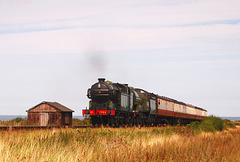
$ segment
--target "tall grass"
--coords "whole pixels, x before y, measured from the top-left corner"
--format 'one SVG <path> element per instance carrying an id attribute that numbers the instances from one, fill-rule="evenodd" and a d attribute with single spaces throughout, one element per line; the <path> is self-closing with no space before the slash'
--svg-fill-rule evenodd
<path id="1" fill-rule="evenodd" d="M 67 161 L 240 161 L 240 126 L 234 127 L 233 123 L 226 120 L 222 121 L 215 117 L 210 117 L 201 122 L 196 122 L 192 123 L 187 127 L 182 127 L 178 126 L 161 128 L 157 127 L 151 128 L 118 128 L 76 129 L 60 129 L 46 130 L 7 132 L 0 132 L 0 161 Z M 20 123 L 26 120 L 15 120 L 12 122 Z M 72 123 L 80 124 L 78 119 Z M 88 124 L 88 119 L 85 120 L 85 124 Z M 234 129 L 229 129 L 231 127 Z"/>
<path id="2" fill-rule="evenodd" d="M 240 161 L 240 127 L 226 131 L 211 133 L 213 132 L 203 132 L 195 135 L 190 129 L 183 127 L 175 126 L 177 127 L 155 128 L 125 128 L 127 129 L 120 128 L 76 129 L 62 129 L 15 132 L 0 132 L 0 161 Z"/>

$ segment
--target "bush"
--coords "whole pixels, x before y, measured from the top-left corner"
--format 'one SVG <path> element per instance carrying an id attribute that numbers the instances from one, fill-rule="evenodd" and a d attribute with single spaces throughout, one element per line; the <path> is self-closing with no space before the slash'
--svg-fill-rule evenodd
<path id="1" fill-rule="evenodd" d="M 223 119 L 224 125 L 224 129 L 231 128 L 237 127 L 234 125 L 236 124 L 231 121 L 226 119 L 224 121 Z"/>
<path id="2" fill-rule="evenodd" d="M 91 121 L 89 117 L 87 117 L 82 120 L 74 118 L 72 120 L 72 125 L 75 126 L 91 126 L 91 124 L 92 126 Z"/>
<path id="3" fill-rule="evenodd" d="M 227 127 L 231 127 L 232 126 L 232 122 L 228 121 L 230 122 L 224 122 L 221 118 L 213 116 L 210 116 L 206 118 L 200 122 L 198 121 L 191 122 L 191 123 L 187 125 L 188 128 L 194 131 L 200 131 L 200 130 L 208 132 L 213 132 L 220 131 L 227 128 Z"/>
<path id="4" fill-rule="evenodd" d="M 3 126 L 24 126 L 28 125 L 28 122 L 26 118 L 18 117 L 17 118 L 7 121 L 0 121 L 0 125 Z"/>
<path id="5" fill-rule="evenodd" d="M 210 116 L 206 118 L 200 123 L 199 127 L 200 125 L 200 129 L 204 131 L 208 131 L 212 132 L 219 131 L 223 130 L 224 126 L 223 123 L 224 123 L 222 119 L 218 117 Z"/>
<path id="6" fill-rule="evenodd" d="M 235 126 L 239 126 L 240 124 L 240 122 L 239 121 L 235 121 L 234 124 Z"/>
<path id="7" fill-rule="evenodd" d="M 200 123 L 199 121 L 193 121 L 195 122 L 191 122 L 191 123 L 187 125 L 187 128 L 191 129 L 195 131 L 200 129 L 200 125 L 199 127 Z"/>
<path id="8" fill-rule="evenodd" d="M 19 123 L 25 121 L 23 120 L 27 120 L 21 117 L 17 117 L 17 118 L 10 120 L 10 122 L 14 122 Z"/>

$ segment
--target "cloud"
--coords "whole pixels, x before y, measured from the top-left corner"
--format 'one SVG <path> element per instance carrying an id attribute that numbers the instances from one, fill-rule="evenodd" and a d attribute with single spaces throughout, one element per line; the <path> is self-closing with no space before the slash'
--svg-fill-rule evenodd
<path id="1" fill-rule="evenodd" d="M 225 114 L 225 107 L 218 104 L 221 99 L 230 97 L 234 99 L 232 107 L 236 107 L 239 96 L 239 77 L 240 25 L 239 0 L 222 1 L 214 0 L 154 1 L 138 0 L 117 2 L 108 0 L 102 1 L 87 1 L 71 0 L 67 1 L 52 0 L 30 1 L 20 4 L 16 1 L 7 2 L 2 0 L 0 4 L 0 68 L 3 78 L 0 82 L 2 93 L 0 97 L 2 105 L 8 113 L 14 112 L 19 114 L 23 110 L 16 110 L 16 106 L 24 107 L 24 113 L 26 108 L 46 99 L 59 101 L 76 108 L 76 115 L 80 114 L 80 108 L 87 106 L 86 90 L 100 77 L 105 77 L 109 80 L 125 83 L 190 103 L 205 107 L 214 113 Z M 13 92 L 21 92 L 22 98 L 18 98 L 20 94 Z M 211 107 L 218 105 L 217 109 Z M 230 102 L 226 101 L 225 105 Z"/>
<path id="2" fill-rule="evenodd" d="M 21 33 L 15 34 L 0 35 L 1 49 L 1 54 L 38 54 L 61 53 L 77 53 L 86 51 L 90 47 L 96 46 L 100 47 L 106 51 L 127 50 L 145 50 L 179 48 L 185 48 L 186 51 L 191 51 L 197 53 L 201 52 L 209 54 L 209 51 L 217 50 L 220 54 L 227 50 L 231 50 L 231 52 L 239 50 L 240 34 L 240 24 L 238 25 L 222 25 L 200 26 L 181 27 L 169 28 L 139 29 L 107 28 L 95 28 L 73 29 L 49 31 Z"/>
<path id="3" fill-rule="evenodd" d="M 141 28 L 151 28 L 178 27 L 206 25 L 227 24 L 239 24 L 240 16 L 238 11 L 239 1 L 231 0 L 233 1 L 220 1 L 212 0 L 210 1 L 197 1 L 193 2 L 191 1 L 175 2 L 161 1 L 157 2 L 143 1 L 133 1 L 129 2 L 127 1 L 117 2 L 101 1 L 101 3 L 94 1 L 90 2 L 78 1 L 69 1 L 69 3 L 64 3 L 64 1 L 41 1 L 41 3 L 33 1 L 24 5 L 0 5 L 0 16 L 1 20 L 0 27 L 0 33 L 35 32 L 81 28 L 132 28 L 136 29 Z"/>
<path id="4" fill-rule="evenodd" d="M 239 36 L 240 16 L 238 8 L 240 2 L 235 0 L 229 1 L 222 1 L 213 0 L 209 1 L 183 1 L 179 2 L 173 1 L 123 1 L 119 2 L 101 1 L 101 3 L 97 1 L 86 2 L 82 1 L 70 1 L 66 3 L 63 1 L 41 1 L 41 3 L 37 1 L 22 4 L 14 3 L 3 3 L 0 7 L 0 32 L 1 54 L 13 54 L 17 53 L 22 54 L 65 53 L 76 53 L 86 51 L 88 47 L 96 46 L 104 48 L 106 51 L 127 50 L 145 50 L 177 48 L 194 49 L 198 52 L 205 48 L 205 51 L 217 50 L 222 53 L 222 48 L 234 50 L 239 50 Z"/>

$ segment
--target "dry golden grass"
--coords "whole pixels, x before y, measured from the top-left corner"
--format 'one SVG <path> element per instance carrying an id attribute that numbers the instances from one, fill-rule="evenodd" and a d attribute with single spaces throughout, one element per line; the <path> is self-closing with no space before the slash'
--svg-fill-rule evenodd
<path id="1" fill-rule="evenodd" d="M 0 161 L 201 161 L 205 162 L 212 161 L 240 161 L 240 127 L 226 131 L 211 133 L 201 132 L 203 133 L 195 134 L 186 128 L 178 127 L 171 127 L 167 128 L 129 128 L 125 129 L 121 128 L 115 129 L 112 128 L 86 129 L 42 130 L 34 131 L 0 132 Z"/>

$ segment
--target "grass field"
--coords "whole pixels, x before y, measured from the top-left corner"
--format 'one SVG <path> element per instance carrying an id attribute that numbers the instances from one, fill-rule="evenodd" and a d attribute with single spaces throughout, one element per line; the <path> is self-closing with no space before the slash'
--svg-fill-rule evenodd
<path id="1" fill-rule="evenodd" d="M 231 128 L 227 130 L 219 131 L 202 131 L 198 129 L 194 129 L 187 127 L 173 126 L 175 127 L 153 128 L 109 128 L 85 129 L 68 129 L 46 130 L 7 132 L 0 132 L 0 161 L 180 161 L 218 161 L 240 161 L 240 127 Z"/>

